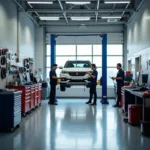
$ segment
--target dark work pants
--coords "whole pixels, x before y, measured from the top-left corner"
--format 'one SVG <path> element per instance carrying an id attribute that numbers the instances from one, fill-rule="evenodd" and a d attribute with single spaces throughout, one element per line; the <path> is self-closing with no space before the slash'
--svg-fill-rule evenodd
<path id="1" fill-rule="evenodd" d="M 90 85 L 90 96 L 89 101 L 92 102 L 92 98 L 94 94 L 94 102 L 95 104 L 97 100 L 97 96 L 96 87 L 98 85 L 93 84 L 95 85 Z"/>
<path id="2" fill-rule="evenodd" d="M 121 91 L 122 85 L 117 85 L 117 103 L 116 103 L 118 106 L 121 101 Z"/>
<path id="3" fill-rule="evenodd" d="M 55 103 L 56 95 L 56 85 L 51 85 L 50 94 L 50 103 Z"/>

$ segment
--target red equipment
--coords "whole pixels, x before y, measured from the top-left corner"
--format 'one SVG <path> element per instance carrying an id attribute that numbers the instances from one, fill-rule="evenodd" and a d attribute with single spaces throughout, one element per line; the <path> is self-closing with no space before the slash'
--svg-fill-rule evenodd
<path id="1" fill-rule="evenodd" d="M 129 105 L 128 112 L 128 123 L 132 125 L 140 125 L 140 121 L 142 120 L 142 105 Z"/>
<path id="2" fill-rule="evenodd" d="M 38 83 L 40 84 L 27 85 L 23 86 L 10 86 L 7 88 L 12 89 L 16 89 L 20 91 L 22 91 L 22 113 L 24 117 L 28 111 L 29 112 L 32 109 L 39 105 L 40 103 L 41 105 L 42 97 L 42 84 Z"/>

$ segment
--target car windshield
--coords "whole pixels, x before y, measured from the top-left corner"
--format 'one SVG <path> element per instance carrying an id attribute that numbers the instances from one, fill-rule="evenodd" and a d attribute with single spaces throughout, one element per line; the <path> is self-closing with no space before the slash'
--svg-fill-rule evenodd
<path id="1" fill-rule="evenodd" d="M 64 67 L 65 68 L 90 68 L 91 66 L 91 65 L 90 61 L 67 61 Z"/>

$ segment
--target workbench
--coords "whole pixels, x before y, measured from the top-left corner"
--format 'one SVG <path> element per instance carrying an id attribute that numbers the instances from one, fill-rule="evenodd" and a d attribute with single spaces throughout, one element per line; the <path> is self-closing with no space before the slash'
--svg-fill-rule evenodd
<path id="1" fill-rule="evenodd" d="M 142 121 L 150 121 L 150 96 L 146 97 L 143 96 L 143 95 L 145 91 L 140 91 L 135 89 L 137 88 L 126 87 L 122 87 L 122 93 L 121 91 L 122 97 L 122 101 L 125 101 L 122 103 L 124 103 L 122 107 L 122 109 L 127 117 L 128 115 L 128 105 L 133 104 L 137 104 L 137 105 L 141 104 L 143 109 L 141 110 L 143 110 L 142 117 Z"/>

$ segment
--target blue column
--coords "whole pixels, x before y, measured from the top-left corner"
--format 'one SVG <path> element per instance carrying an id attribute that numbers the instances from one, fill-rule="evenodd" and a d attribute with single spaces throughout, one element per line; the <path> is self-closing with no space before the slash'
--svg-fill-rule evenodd
<path id="1" fill-rule="evenodd" d="M 102 99 L 101 103 L 104 104 L 109 104 L 107 100 L 107 34 L 104 34 L 102 37 Z"/>
<path id="2" fill-rule="evenodd" d="M 50 63 L 52 68 L 53 64 L 57 63 L 56 62 L 56 44 L 55 35 L 53 34 L 51 34 L 51 40 L 50 38 L 51 44 L 51 58 Z"/>

